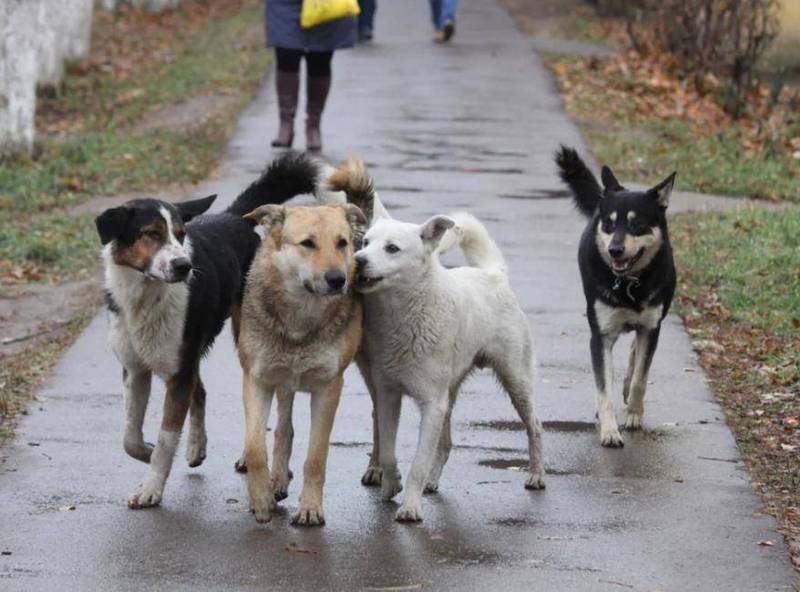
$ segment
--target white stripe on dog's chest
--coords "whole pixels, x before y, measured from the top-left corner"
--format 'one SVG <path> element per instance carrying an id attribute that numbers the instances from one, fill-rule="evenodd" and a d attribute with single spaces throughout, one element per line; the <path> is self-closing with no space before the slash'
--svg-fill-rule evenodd
<path id="1" fill-rule="evenodd" d="M 601 301 L 597 300 L 594 305 L 597 320 L 601 333 L 606 334 L 616 334 L 622 331 L 627 327 L 641 327 L 651 329 L 655 329 L 659 325 L 663 309 L 661 305 L 647 307 L 640 312 L 624 307 L 613 307 L 606 304 Z"/>

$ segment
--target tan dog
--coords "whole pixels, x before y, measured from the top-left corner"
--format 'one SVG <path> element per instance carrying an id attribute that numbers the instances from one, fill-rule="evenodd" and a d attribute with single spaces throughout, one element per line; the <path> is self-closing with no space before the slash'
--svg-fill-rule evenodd
<path id="1" fill-rule="evenodd" d="M 361 299 L 352 290 L 355 273 L 354 253 L 368 222 L 360 209 L 350 203 L 314 207 L 260 206 L 245 217 L 256 221 L 265 227 L 266 237 L 254 260 L 248 276 L 242 307 L 238 351 L 244 373 L 243 392 L 246 422 L 246 435 L 243 459 L 246 464 L 251 508 L 258 522 L 269 522 L 276 501 L 287 496 L 292 434 L 291 411 L 295 390 L 311 392 L 311 431 L 299 506 L 291 521 L 298 525 L 324 525 L 322 497 L 330 435 L 343 384 L 343 373 L 354 357 L 361 341 L 362 323 Z M 272 397 L 276 392 L 278 399 L 279 418 L 276 430 L 272 478 L 268 469 L 265 434 Z"/>

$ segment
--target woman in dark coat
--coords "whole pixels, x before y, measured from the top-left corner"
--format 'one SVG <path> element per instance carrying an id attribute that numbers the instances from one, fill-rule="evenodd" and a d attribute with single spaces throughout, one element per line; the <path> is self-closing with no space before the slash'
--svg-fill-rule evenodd
<path id="1" fill-rule="evenodd" d="M 331 62 L 334 50 L 352 47 L 356 40 L 356 17 L 341 18 L 307 29 L 300 28 L 300 17 L 302 0 L 265 0 L 267 47 L 274 47 L 277 62 L 276 85 L 280 118 L 280 128 L 277 136 L 271 144 L 276 147 L 291 147 L 294 136 L 294 118 L 298 102 L 300 61 L 305 57 L 307 77 L 306 134 L 307 150 L 321 151 L 320 121 L 331 84 Z"/>

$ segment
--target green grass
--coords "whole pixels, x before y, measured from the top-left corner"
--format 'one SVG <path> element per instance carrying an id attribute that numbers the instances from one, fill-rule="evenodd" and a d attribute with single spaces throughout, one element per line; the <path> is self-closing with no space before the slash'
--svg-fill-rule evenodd
<path id="1" fill-rule="evenodd" d="M 783 150 L 767 149 L 755 155 L 748 155 L 740 147 L 733 132 L 727 131 L 715 136 L 698 136 L 686 123 L 677 121 L 662 121 L 639 126 L 633 134 L 621 130 L 598 132 L 589 129 L 586 133 L 591 149 L 600 161 L 613 164 L 615 172 L 623 178 L 649 183 L 658 181 L 671 171 L 678 171 L 676 186 L 680 189 L 723 195 L 747 197 L 759 199 L 800 201 L 800 164 Z"/>
<path id="2" fill-rule="evenodd" d="M 22 267 L 36 267 L 28 278 L 52 281 L 81 275 L 95 258 L 98 247 L 91 215 L 73 216 L 66 209 L 92 197 L 147 190 L 175 183 L 193 183 L 204 179 L 215 166 L 239 112 L 257 90 L 270 58 L 261 43 L 242 43 L 260 20 L 260 9 L 250 7 L 229 18 L 213 20 L 199 32 L 177 44 L 179 48 L 173 58 L 157 64 L 148 64 L 123 77 L 100 71 L 68 75 L 61 96 L 44 99 L 45 120 L 52 119 L 52 110 L 76 121 L 66 138 L 45 137 L 39 144 L 36 156 L 0 161 L 0 277 Z M 137 131 L 134 124 L 145 114 L 203 93 L 232 96 L 217 114 L 184 131 Z"/>
<path id="3" fill-rule="evenodd" d="M 681 274 L 686 276 L 681 284 L 691 298 L 697 298 L 707 291 L 717 292 L 721 303 L 740 321 L 760 330 L 786 336 L 800 336 L 800 223 L 800 206 L 783 211 L 769 211 L 753 208 L 717 213 L 679 215 L 674 225 L 676 262 Z"/>

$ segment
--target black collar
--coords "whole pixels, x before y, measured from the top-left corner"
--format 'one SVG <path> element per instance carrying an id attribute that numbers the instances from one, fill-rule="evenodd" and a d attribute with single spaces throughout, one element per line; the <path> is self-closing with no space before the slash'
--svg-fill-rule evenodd
<path id="1" fill-rule="evenodd" d="M 631 292 L 632 290 L 640 285 L 640 281 L 638 277 L 626 275 L 614 275 L 614 281 L 612 285 L 612 292 L 618 292 L 624 288 L 625 295 L 634 303 L 635 299 Z"/>

